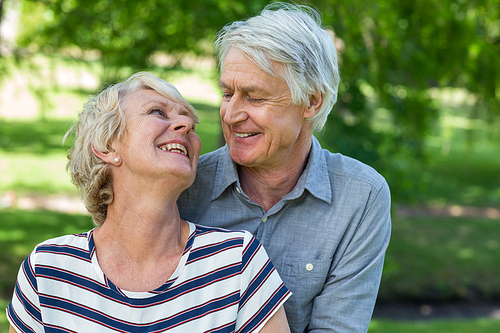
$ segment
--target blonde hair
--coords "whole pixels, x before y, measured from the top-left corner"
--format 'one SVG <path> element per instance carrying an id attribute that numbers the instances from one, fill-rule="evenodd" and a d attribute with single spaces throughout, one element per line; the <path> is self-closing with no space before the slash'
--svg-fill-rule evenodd
<path id="1" fill-rule="evenodd" d="M 109 165 L 94 154 L 92 147 L 99 151 L 109 152 L 110 144 L 115 140 L 121 140 L 126 128 L 126 121 L 123 109 L 124 97 L 135 91 L 145 89 L 153 90 L 172 101 L 186 107 L 192 118 L 199 124 L 199 119 L 194 108 L 185 100 L 173 85 L 147 72 L 140 72 L 133 75 L 123 82 L 110 86 L 84 104 L 84 109 L 78 114 L 78 119 L 67 133 L 65 137 L 71 134 L 74 136 L 74 144 L 68 151 L 68 161 L 65 169 L 70 173 L 71 181 L 78 189 L 84 201 L 85 206 L 91 215 L 95 226 L 101 226 L 106 219 L 108 205 L 113 202 L 113 183 L 111 177 Z"/>

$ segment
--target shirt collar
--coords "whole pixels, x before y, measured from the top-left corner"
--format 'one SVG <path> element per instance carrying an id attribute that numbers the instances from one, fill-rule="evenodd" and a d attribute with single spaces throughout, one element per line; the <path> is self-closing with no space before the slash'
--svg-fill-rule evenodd
<path id="1" fill-rule="evenodd" d="M 232 160 L 229 153 L 229 149 L 227 145 L 221 148 L 221 153 L 220 153 L 216 172 L 214 189 L 212 195 L 212 200 L 217 199 L 231 184 L 235 183 L 239 184 L 239 180 L 236 168 L 236 164 Z"/>
<path id="2" fill-rule="evenodd" d="M 323 150 L 318 140 L 313 135 L 312 140 L 312 147 L 309 155 L 308 162 L 302 176 L 305 176 L 305 184 L 304 188 L 308 190 L 313 196 L 330 204 L 332 203 L 332 187 L 330 179 L 328 166 L 325 154 L 325 150 Z M 299 178 L 298 187 L 301 183 Z"/>
<path id="3" fill-rule="evenodd" d="M 318 141 L 313 135 L 311 149 L 306 167 L 298 181 L 294 189 L 291 193 L 295 193 L 294 197 L 300 196 L 306 188 L 315 197 L 331 204 L 332 200 L 332 189 L 325 154 Z M 217 198 L 232 184 L 236 182 L 239 187 L 239 180 L 235 163 L 231 160 L 228 147 L 226 144 L 221 150 L 219 157 L 218 165 L 216 173 L 214 189 L 212 195 L 212 201 Z"/>

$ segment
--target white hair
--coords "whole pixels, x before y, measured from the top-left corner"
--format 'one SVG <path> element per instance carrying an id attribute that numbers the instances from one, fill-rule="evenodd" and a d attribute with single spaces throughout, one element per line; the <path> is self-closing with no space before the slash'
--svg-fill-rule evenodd
<path id="1" fill-rule="evenodd" d="M 319 13 L 310 7 L 278 2 L 266 6 L 260 14 L 247 20 L 234 22 L 223 27 L 217 34 L 215 42 L 216 55 L 218 60 L 218 66 L 222 70 L 226 56 L 232 47 L 236 47 L 244 53 L 251 59 L 263 70 L 272 75 L 282 77 L 290 88 L 293 105 L 309 105 L 311 96 L 318 93 L 323 95 L 323 103 L 317 114 L 310 119 L 315 130 L 321 130 L 325 125 L 327 118 L 337 99 L 337 95 L 340 78 L 337 59 L 337 54 L 332 35 L 321 26 L 321 18 Z M 271 60 L 279 64 L 279 73 L 274 72 Z"/>

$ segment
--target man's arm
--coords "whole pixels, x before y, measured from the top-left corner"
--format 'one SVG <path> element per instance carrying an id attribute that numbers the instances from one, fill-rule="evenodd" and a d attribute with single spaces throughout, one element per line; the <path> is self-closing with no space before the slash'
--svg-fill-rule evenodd
<path id="1" fill-rule="evenodd" d="M 307 332 L 367 332 L 378 292 L 383 266 L 385 252 L 389 243 L 391 229 L 390 208 L 390 191 L 385 181 L 383 186 L 371 196 L 367 203 L 361 220 L 358 224 L 356 231 L 351 238 L 347 247 L 337 265 L 331 269 L 322 291 L 314 300 L 312 313 Z"/>

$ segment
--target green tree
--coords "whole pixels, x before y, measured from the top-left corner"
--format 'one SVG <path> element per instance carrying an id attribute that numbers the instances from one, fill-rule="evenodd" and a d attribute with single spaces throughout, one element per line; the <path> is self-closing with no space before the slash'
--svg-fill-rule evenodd
<path id="1" fill-rule="evenodd" d="M 411 1 L 389 0 L 368 1 L 364 0 L 310 0 L 323 15 L 324 24 L 331 26 L 338 39 L 342 82 L 340 88 L 339 101 L 329 119 L 326 130 L 320 134 L 324 143 L 331 149 L 359 159 L 377 168 L 389 180 L 395 198 L 408 200 L 421 182 L 411 175 L 413 164 L 425 161 L 423 142 L 438 114 L 439 106 L 430 98 L 429 87 L 459 87 L 467 89 L 478 101 L 471 115 L 487 117 L 491 124 L 499 123 L 500 115 L 500 0 L 427 0 Z M 54 52 L 71 47 L 97 51 L 105 69 L 103 79 L 109 82 L 121 78 L 120 69 L 125 68 L 135 71 L 154 67 L 151 57 L 157 52 L 163 52 L 180 57 L 187 52 L 206 55 L 212 52 L 211 40 L 215 31 L 226 23 L 254 15 L 266 5 L 268 1 L 218 0 L 23 0 L 23 27 L 20 40 L 22 46 L 34 45 L 47 52 Z"/>
<path id="2" fill-rule="evenodd" d="M 387 0 L 372 2 L 358 0 L 312 1 L 324 15 L 324 23 L 331 26 L 344 45 L 340 55 L 342 81 L 338 104 L 329 119 L 324 138 L 332 148 L 373 165 L 387 177 L 392 189 L 399 199 L 411 197 L 413 191 L 419 191 L 420 180 L 411 177 L 411 165 L 418 161 L 424 161 L 423 141 L 438 113 L 438 106 L 430 98 L 429 87 L 463 87 L 476 96 L 478 103 L 476 109 L 485 112 L 490 119 L 499 119 L 500 89 L 500 0 L 471 1 L 453 0 L 432 0 L 410 1 Z"/>
<path id="3" fill-rule="evenodd" d="M 264 1 L 198 0 L 145 0 L 141 1 L 119 0 L 24 0 L 25 27 L 21 33 L 20 43 L 24 46 L 36 45 L 48 53 L 70 47 L 75 47 L 85 50 L 95 50 L 99 52 L 99 58 L 103 63 L 106 70 L 103 76 L 103 80 L 112 81 L 122 78 L 118 73 L 121 67 L 129 67 L 133 70 L 140 70 L 152 67 L 151 56 L 160 51 L 179 56 L 187 52 L 199 55 L 211 52 L 210 41 L 215 30 L 229 21 L 238 19 L 248 14 L 255 14 L 263 5 Z"/>

